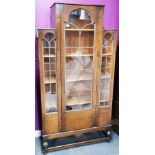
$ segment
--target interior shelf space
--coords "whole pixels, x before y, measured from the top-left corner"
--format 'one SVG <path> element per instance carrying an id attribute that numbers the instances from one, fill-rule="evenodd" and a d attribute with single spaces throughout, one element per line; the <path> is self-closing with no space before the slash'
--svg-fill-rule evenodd
<path id="1" fill-rule="evenodd" d="M 68 97 L 66 100 L 66 105 L 79 105 L 89 103 L 91 103 L 91 99 L 92 101 L 91 97 L 78 97 L 80 98 L 76 97 Z"/>
<path id="2" fill-rule="evenodd" d="M 87 109 L 91 109 L 92 107 L 91 103 L 85 103 L 83 104 L 71 105 L 67 105 L 66 107 L 66 111 L 69 111 L 67 112 L 71 111 L 82 110 Z"/>
<path id="3" fill-rule="evenodd" d="M 65 92 L 80 91 L 80 92 L 87 91 L 91 91 L 92 89 L 92 80 L 88 81 L 72 81 L 68 83 L 68 81 L 65 85 Z"/>
<path id="4" fill-rule="evenodd" d="M 109 47 L 103 47 L 102 50 L 102 54 L 108 54 L 112 53 L 113 49 L 111 46 L 107 46 Z"/>
<path id="5" fill-rule="evenodd" d="M 65 34 L 65 47 L 93 47 L 94 45 L 94 31 L 82 31 L 81 33 L 77 31 L 77 28 L 76 31 L 66 31 Z"/>

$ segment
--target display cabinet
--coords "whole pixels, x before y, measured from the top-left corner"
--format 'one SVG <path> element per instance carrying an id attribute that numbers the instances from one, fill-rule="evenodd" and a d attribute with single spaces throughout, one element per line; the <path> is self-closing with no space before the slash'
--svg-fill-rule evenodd
<path id="1" fill-rule="evenodd" d="M 102 26 L 103 22 L 104 6 L 96 5 L 87 5 L 71 4 L 55 3 L 51 8 L 51 23 L 52 29 L 39 29 L 38 32 L 39 59 L 40 63 L 40 76 L 41 94 L 42 116 L 42 142 L 44 151 L 54 150 L 78 145 L 100 141 L 110 141 L 111 137 L 111 119 L 112 101 L 113 89 L 114 69 L 115 61 L 116 39 L 116 31 L 103 30 Z M 61 139 L 67 137 L 71 138 L 69 142 Z M 93 138 L 88 134 L 92 135 L 94 134 Z M 84 137 L 90 137 L 85 139 Z"/>

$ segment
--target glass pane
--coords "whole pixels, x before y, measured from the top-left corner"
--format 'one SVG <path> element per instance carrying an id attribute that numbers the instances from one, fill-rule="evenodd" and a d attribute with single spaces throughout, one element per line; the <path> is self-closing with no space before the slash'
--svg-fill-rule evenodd
<path id="1" fill-rule="evenodd" d="M 51 33 L 46 33 L 43 40 L 43 55 L 44 59 L 43 63 L 44 67 L 44 75 L 45 93 L 45 105 L 46 113 L 58 112 L 57 111 L 57 99 L 56 82 L 56 59 L 55 46 L 54 35 Z"/>
<path id="2" fill-rule="evenodd" d="M 85 56 L 77 56 L 73 57 L 66 57 L 66 72 L 65 81 L 66 79 L 65 86 L 66 105 L 66 110 L 74 110 L 90 108 L 92 107 L 92 89 L 93 71 L 93 66 L 92 68 L 93 61 L 93 57 Z"/>
<path id="3" fill-rule="evenodd" d="M 111 75 L 112 69 L 111 71 L 112 60 L 113 44 L 113 33 L 111 32 L 107 32 L 109 33 L 104 33 L 103 40 L 102 56 L 101 61 L 101 75 L 100 80 L 101 78 L 100 85 L 100 96 L 99 100 L 100 104 L 99 103 L 100 107 L 105 107 L 109 105 L 110 86 L 111 79 Z"/>
<path id="4" fill-rule="evenodd" d="M 111 33 L 109 32 L 107 33 L 105 33 L 103 37 L 104 37 L 103 42 L 103 46 L 102 44 L 103 48 L 102 53 L 104 54 L 108 54 L 112 53 L 113 49 L 113 40 L 114 36 L 112 32 Z"/>
<path id="5" fill-rule="evenodd" d="M 66 55 L 67 57 L 80 56 L 93 56 L 93 48 L 66 48 Z"/>
<path id="6" fill-rule="evenodd" d="M 72 110 L 76 110 L 92 108 L 92 102 L 93 72 L 93 62 L 94 30 L 94 26 L 91 19 L 90 15 L 88 11 L 80 8 L 75 10 L 70 13 L 69 18 L 69 22 L 65 22 L 65 95 L 66 111 Z"/>
<path id="7" fill-rule="evenodd" d="M 44 37 L 44 39 L 48 42 L 50 42 L 53 38 L 54 40 L 54 34 L 50 33 L 46 33 Z"/>
<path id="8" fill-rule="evenodd" d="M 43 47 L 49 47 L 48 41 L 47 40 L 43 40 Z"/>
<path id="9" fill-rule="evenodd" d="M 55 57 L 56 56 L 55 53 L 55 48 L 44 48 L 43 51 L 43 56 L 46 57 Z"/>
<path id="10" fill-rule="evenodd" d="M 52 41 L 50 41 L 49 45 L 50 43 L 50 47 L 55 47 L 55 43 L 53 39 Z"/>
<path id="11" fill-rule="evenodd" d="M 101 77 L 100 90 L 100 106 L 108 106 L 109 102 L 109 97 L 110 93 L 109 95 L 110 91 L 110 82 L 111 78 L 104 78 L 102 79 Z"/>
<path id="12" fill-rule="evenodd" d="M 110 76 L 111 74 L 111 56 L 104 56 L 106 57 L 102 57 L 101 66 L 101 78 L 106 76 Z"/>
<path id="13" fill-rule="evenodd" d="M 74 27 L 82 28 L 86 25 L 90 23 L 91 23 L 91 19 L 90 15 L 88 11 L 83 9 L 77 9 L 73 11 L 72 11 L 69 16 L 69 21 L 71 24 L 68 23 L 66 26 L 66 28 L 76 28 Z M 86 28 L 91 28 L 94 26 L 90 25 Z"/>
<path id="14" fill-rule="evenodd" d="M 55 83 L 53 84 L 45 84 L 45 99 L 46 109 L 46 113 L 56 112 L 57 110 L 57 101 L 56 88 L 56 84 Z"/>

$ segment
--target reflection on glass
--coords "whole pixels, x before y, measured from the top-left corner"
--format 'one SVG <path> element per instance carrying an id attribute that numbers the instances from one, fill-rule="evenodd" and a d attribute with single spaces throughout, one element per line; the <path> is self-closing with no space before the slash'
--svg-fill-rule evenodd
<path id="1" fill-rule="evenodd" d="M 65 90 L 66 100 L 66 110 L 74 110 L 91 108 L 92 104 L 92 88 L 93 70 L 92 64 L 93 60 L 93 57 L 89 57 L 86 56 L 82 57 L 67 57 L 66 60 L 66 86 Z"/>
<path id="2" fill-rule="evenodd" d="M 45 92 L 45 97 L 46 113 L 58 112 L 57 111 L 57 100 L 56 83 L 56 59 L 55 48 L 55 44 L 54 35 L 51 33 L 46 33 L 44 36 L 43 42 L 43 46 L 44 68 L 44 74 Z"/>
<path id="3" fill-rule="evenodd" d="M 47 113 L 56 112 L 57 110 L 57 101 L 56 88 L 56 84 L 45 84 L 45 97 L 46 111 Z"/>
<path id="4" fill-rule="evenodd" d="M 94 24 L 91 19 L 90 15 L 88 11 L 83 9 L 79 9 L 72 11 L 69 16 L 69 21 L 65 23 L 65 95 L 66 111 L 75 110 L 85 109 L 89 109 L 92 108 L 92 91 L 93 83 L 92 85 L 93 77 L 93 61 L 94 39 Z"/>
<path id="5" fill-rule="evenodd" d="M 103 46 L 102 53 L 105 54 L 112 54 L 113 48 L 113 40 L 114 36 L 113 38 L 113 33 L 105 33 L 103 41 Z"/>
<path id="6" fill-rule="evenodd" d="M 92 28 L 93 30 L 94 26 L 95 25 L 87 25 L 91 23 L 92 23 L 91 16 L 90 18 L 90 14 L 87 10 L 81 9 L 77 9 L 73 11 L 70 13 L 69 19 L 69 23 L 66 23 L 66 28 L 71 28 L 69 29 L 74 28 L 83 28 L 87 26 L 87 30 L 88 28 L 90 29 Z"/>

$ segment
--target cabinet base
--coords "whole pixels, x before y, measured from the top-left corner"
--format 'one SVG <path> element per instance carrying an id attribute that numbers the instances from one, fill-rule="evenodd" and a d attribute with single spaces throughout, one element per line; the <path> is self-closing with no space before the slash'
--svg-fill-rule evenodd
<path id="1" fill-rule="evenodd" d="M 77 136 L 78 135 L 74 134 L 69 136 L 59 138 L 49 139 L 43 139 L 42 142 L 42 149 L 44 154 L 45 154 L 50 151 L 53 151 L 75 147 L 83 145 L 96 143 L 101 142 L 110 142 L 112 137 L 111 127 L 109 127 L 102 130 L 97 131 L 93 132 L 89 132 L 83 133 L 82 134 Z"/>

